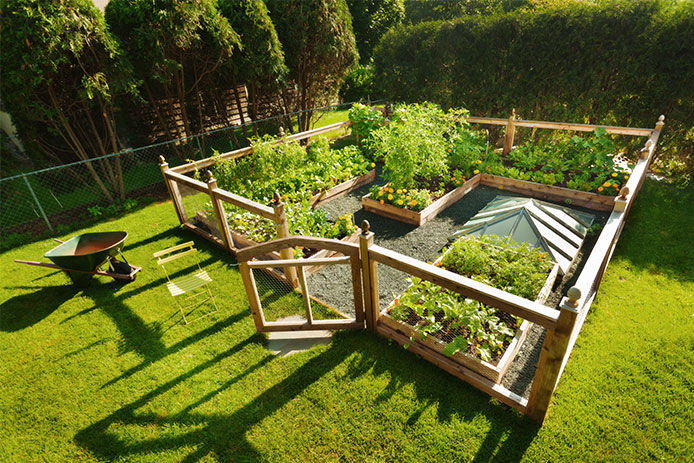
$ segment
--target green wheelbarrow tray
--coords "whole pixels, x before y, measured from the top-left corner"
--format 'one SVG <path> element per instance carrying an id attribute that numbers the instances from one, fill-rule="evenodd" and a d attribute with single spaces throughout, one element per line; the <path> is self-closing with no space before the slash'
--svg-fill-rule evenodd
<path id="1" fill-rule="evenodd" d="M 61 244 L 47 252 L 44 256 L 52 261 L 54 265 L 48 263 L 16 260 L 16 262 L 58 269 L 65 271 L 76 286 L 87 286 L 94 275 L 103 275 L 131 281 L 135 279 L 135 274 L 140 271 L 141 267 L 132 266 L 127 263 L 121 252 L 128 234 L 122 231 L 115 232 L 107 232 L 87 233 L 76 236 L 62 243 L 58 240 Z M 112 272 L 104 272 L 99 269 L 108 262 Z M 116 259 L 119 254 L 124 261 L 122 262 Z"/>

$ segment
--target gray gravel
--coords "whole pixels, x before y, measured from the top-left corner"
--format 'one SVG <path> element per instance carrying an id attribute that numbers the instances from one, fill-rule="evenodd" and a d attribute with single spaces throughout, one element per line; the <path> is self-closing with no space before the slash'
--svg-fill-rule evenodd
<path id="1" fill-rule="evenodd" d="M 364 219 L 368 220 L 375 235 L 374 239 L 376 244 L 423 261 L 435 260 L 448 242 L 448 238 L 481 209 L 499 194 L 509 193 L 485 186 L 475 188 L 460 200 L 420 227 L 409 225 L 364 211 L 361 207 L 361 196 L 368 194 L 369 184 L 322 206 L 333 219 L 348 213 L 354 213 L 354 220 L 358 226 Z M 351 277 L 347 266 L 329 266 L 309 277 L 308 282 L 311 294 L 333 306 L 344 313 L 353 315 Z M 534 325 L 504 378 L 502 384 L 515 393 L 527 397 L 535 370 L 545 329 Z M 406 274 L 384 265 L 378 265 L 380 309 L 384 308 L 409 285 Z M 595 236 L 585 242 L 576 262 L 556 286 L 546 304 L 555 308 L 565 291 L 572 285 L 582 266 L 583 261 L 594 245 Z M 597 219 L 599 223 L 605 223 L 608 214 L 599 213 Z M 378 178 L 377 183 L 386 183 Z"/>

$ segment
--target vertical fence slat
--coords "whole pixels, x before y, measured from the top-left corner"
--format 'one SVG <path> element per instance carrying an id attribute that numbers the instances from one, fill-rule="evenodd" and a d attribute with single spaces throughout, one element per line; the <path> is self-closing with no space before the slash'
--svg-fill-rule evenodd
<path id="1" fill-rule="evenodd" d="M 208 179 L 207 183 L 209 190 L 209 195 L 215 212 L 219 230 L 222 236 L 226 249 L 230 252 L 232 252 L 234 247 L 234 243 L 225 214 L 222 201 L 215 195 L 214 191 L 217 187 L 217 181 L 213 178 L 212 171 L 207 171 Z"/>
<path id="2" fill-rule="evenodd" d="M 177 184 L 169 179 L 166 174 L 169 169 L 169 165 L 163 156 L 159 156 L 160 166 L 169 195 L 171 198 L 180 223 L 184 225 L 187 221 L 187 216 L 184 209 L 180 192 Z"/>
<path id="3" fill-rule="evenodd" d="M 533 419 L 540 422 L 544 420 L 553 393 L 556 387 L 565 356 L 569 354 L 568 347 L 579 314 L 577 301 L 581 296 L 579 289 L 572 287 L 567 293 L 568 297 L 563 300 L 560 306 L 560 312 L 556 327 L 546 332 L 539 360 L 531 388 L 527 406 L 526 413 Z"/>
<path id="4" fill-rule="evenodd" d="M 289 232 L 284 205 L 278 192 L 275 192 L 274 197 L 273 208 L 275 212 L 275 218 L 277 234 L 277 238 L 285 238 L 289 236 Z M 286 267 L 284 271 L 287 278 L 295 288 L 298 286 L 298 280 L 296 270 L 294 267 Z M 279 251 L 282 259 L 291 259 L 294 257 L 292 248 L 285 248 Z"/>
<path id="5" fill-rule="evenodd" d="M 362 282 L 364 298 L 364 304 L 366 323 L 367 327 L 370 331 L 375 332 L 378 319 L 379 308 L 378 287 L 377 267 L 376 261 L 370 259 L 368 253 L 369 247 L 373 246 L 374 237 L 374 233 L 370 232 L 370 226 L 368 221 L 364 220 L 361 225 L 360 244 L 360 256 L 362 267 Z"/>
<path id="6" fill-rule="evenodd" d="M 515 108 L 514 108 L 508 120 L 505 131 L 504 141 L 502 155 L 508 155 L 511 151 L 513 146 L 515 134 L 515 123 L 514 125 L 515 117 Z"/>

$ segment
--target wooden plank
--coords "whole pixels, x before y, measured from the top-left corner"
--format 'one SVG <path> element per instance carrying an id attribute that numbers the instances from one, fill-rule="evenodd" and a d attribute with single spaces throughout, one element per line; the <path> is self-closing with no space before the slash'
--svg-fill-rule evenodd
<path id="1" fill-rule="evenodd" d="M 374 241 L 374 234 L 370 232 L 368 222 L 364 221 L 362 224 L 362 233 L 359 238 L 359 254 L 361 265 L 362 286 L 363 290 L 364 301 L 365 319 L 367 327 L 371 332 L 376 332 L 376 326 L 378 318 L 379 306 L 378 278 L 376 262 L 370 259 L 368 252 Z"/>
<path id="2" fill-rule="evenodd" d="M 506 123 L 505 133 L 502 151 L 502 155 L 504 156 L 508 155 L 511 151 L 513 147 L 514 140 L 515 134 L 515 108 L 509 118 L 507 124 Z"/>
<path id="3" fill-rule="evenodd" d="M 489 174 L 478 174 L 482 176 L 480 183 L 484 185 L 527 195 L 533 197 L 561 203 L 566 203 L 600 211 L 611 211 L 614 206 L 614 197 L 600 195 L 593 193 L 569 189 L 568 188 L 546 185 L 528 181 L 516 179 L 512 179 Z"/>
<path id="4" fill-rule="evenodd" d="M 420 261 L 405 255 L 378 246 L 374 246 L 369 249 L 369 258 L 385 264 L 419 278 L 425 279 L 438 285 L 479 301 L 485 304 L 505 311 L 509 313 L 539 324 L 549 329 L 556 325 L 558 317 L 558 312 L 537 302 L 528 300 L 501 290 L 429 264 L 424 264 Z"/>
<path id="5" fill-rule="evenodd" d="M 174 255 L 169 256 L 164 258 L 161 258 L 157 260 L 157 265 L 161 265 L 178 259 L 192 254 L 196 254 L 198 249 L 192 248 L 185 251 L 180 252 Z"/>
<path id="6" fill-rule="evenodd" d="M 301 236 L 287 236 L 289 237 L 277 239 L 266 243 L 257 244 L 248 248 L 237 251 L 237 259 L 241 261 L 247 261 L 259 255 L 266 254 L 272 251 L 276 251 L 283 248 L 301 246 L 317 249 L 327 249 L 339 252 L 346 255 L 354 255 L 359 253 L 359 246 L 354 243 L 331 239 L 315 237 Z"/>
<path id="7" fill-rule="evenodd" d="M 239 158 L 247 155 L 253 152 L 253 148 L 249 146 L 218 155 L 178 166 L 171 169 L 171 171 L 181 174 L 197 170 L 200 170 L 216 163 L 220 160 L 230 160 Z"/>
<path id="8" fill-rule="evenodd" d="M 165 160 L 163 156 L 159 156 L 160 166 L 164 179 L 165 184 L 171 198 L 180 223 L 183 224 L 187 222 L 187 216 L 183 206 L 181 194 L 176 183 L 171 181 L 166 175 L 169 170 L 169 164 Z"/>
<path id="9" fill-rule="evenodd" d="M 351 123 L 348 119 L 348 121 L 339 122 L 322 127 L 299 133 L 292 135 L 287 136 L 286 139 L 293 140 L 302 140 L 310 138 L 314 136 L 329 132 L 338 129 L 351 125 Z"/>
<path id="10" fill-rule="evenodd" d="M 525 414 L 527 401 L 525 399 L 502 386 L 460 365 L 453 362 L 442 354 L 436 353 L 425 347 L 411 342 L 408 338 L 385 325 L 379 324 L 377 328 L 378 333 L 397 342 L 401 345 L 409 345 L 408 350 L 437 366 L 447 372 L 470 384 L 474 387 L 519 411 Z"/>
<path id="11" fill-rule="evenodd" d="M 373 182 L 376 177 L 376 170 L 373 169 L 369 172 L 361 176 L 350 179 L 335 186 L 328 190 L 325 190 L 311 197 L 309 201 L 313 208 L 332 200 L 345 195 L 354 190 L 357 189 L 363 185 Z"/>
<path id="12" fill-rule="evenodd" d="M 306 320 L 308 324 L 313 324 L 314 322 L 311 309 L 311 301 L 306 280 L 306 278 L 303 267 L 299 267 L 297 273 L 299 284 L 303 299 L 306 316 Z"/>
<path id="13" fill-rule="evenodd" d="M 364 324 L 355 320 L 357 319 L 346 319 L 344 320 L 315 320 L 311 323 L 305 322 L 296 322 L 292 323 L 288 322 L 265 322 L 264 326 L 257 331 L 261 332 L 294 331 L 329 330 L 348 329 L 362 329 Z"/>
<path id="14" fill-rule="evenodd" d="M 216 217 L 218 228 L 227 249 L 230 253 L 234 247 L 233 237 L 231 236 L 229 227 L 223 205 L 219 198 L 213 193 L 217 188 L 217 181 L 212 177 L 212 173 L 208 170 L 208 181 L 207 183 L 210 197 Z"/>
<path id="15" fill-rule="evenodd" d="M 182 184 L 190 188 L 200 192 L 206 193 L 208 192 L 208 188 L 206 184 L 202 182 L 178 173 L 168 170 L 164 175 L 169 179 Z"/>
<path id="16" fill-rule="evenodd" d="M 276 192 L 273 206 L 276 224 L 276 232 L 279 239 L 278 241 L 289 236 L 288 226 L 284 208 L 284 204 L 280 201 L 278 193 Z M 297 287 L 298 283 L 296 268 L 292 266 L 284 268 L 284 272 L 288 280 L 292 283 L 294 287 Z M 286 246 L 279 249 L 282 260 L 290 260 L 294 258 L 294 255 L 292 247 Z"/>
<path id="17" fill-rule="evenodd" d="M 481 178 L 479 173 L 464 183 L 464 184 L 448 193 L 436 201 L 420 212 L 422 216 L 421 223 L 424 223 L 434 218 L 441 212 L 459 200 L 469 192 L 478 186 Z"/>
<path id="18" fill-rule="evenodd" d="M 546 414 L 551 397 L 555 389 L 563 360 L 567 352 L 567 347 L 575 325 L 578 314 L 578 310 L 564 303 L 560 309 L 560 314 L 556 326 L 552 329 L 547 330 L 543 344 L 538 364 L 533 381 L 527 405 L 527 414 L 536 421 L 542 422 Z"/>
<path id="19" fill-rule="evenodd" d="M 213 191 L 214 196 L 220 200 L 234 205 L 271 220 L 276 220 L 275 211 L 270 207 L 254 201 L 219 188 L 215 188 Z"/>
<path id="20" fill-rule="evenodd" d="M 350 264 L 350 256 L 344 256 L 342 257 L 333 257 L 314 259 L 311 258 L 303 259 L 273 260 L 269 261 L 255 261 L 249 262 L 249 267 L 254 268 L 283 267 L 288 267 L 292 266 L 297 267 L 304 267 L 323 264 Z"/>
<path id="21" fill-rule="evenodd" d="M 257 289 L 253 275 L 253 272 L 246 262 L 239 262 L 239 269 L 242 279 L 255 325 L 257 331 L 262 331 L 265 324 L 265 320 Z"/>
<path id="22" fill-rule="evenodd" d="M 362 289 L 361 274 L 361 265 L 359 255 L 354 255 L 350 256 L 351 272 L 353 291 L 354 305 L 356 321 L 364 324 L 365 319 L 364 304 L 364 298 Z"/>
<path id="23" fill-rule="evenodd" d="M 419 226 L 436 217 L 439 213 L 452 205 L 473 189 L 479 184 L 481 174 L 477 174 L 462 185 L 438 199 L 421 211 L 414 211 L 389 204 L 381 204 L 379 201 L 372 199 L 370 193 L 362 197 L 362 207 L 367 211 L 406 223 Z"/>
<path id="24" fill-rule="evenodd" d="M 549 129 L 592 132 L 597 128 L 604 128 L 608 133 L 635 136 L 649 136 L 653 129 L 612 126 L 575 123 L 554 122 L 530 120 L 516 120 L 514 125 L 518 127 L 528 127 Z M 495 125 L 507 125 L 508 120 L 503 118 L 496 118 L 472 116 L 466 118 L 467 122 L 472 123 Z"/>

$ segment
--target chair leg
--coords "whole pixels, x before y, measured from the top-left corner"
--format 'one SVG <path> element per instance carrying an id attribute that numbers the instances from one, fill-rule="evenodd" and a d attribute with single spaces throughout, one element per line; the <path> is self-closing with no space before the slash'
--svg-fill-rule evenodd
<path id="1" fill-rule="evenodd" d="M 189 323 L 185 315 L 185 312 L 182 305 L 177 298 L 174 298 L 181 314 L 185 324 L 187 325 Z"/>

